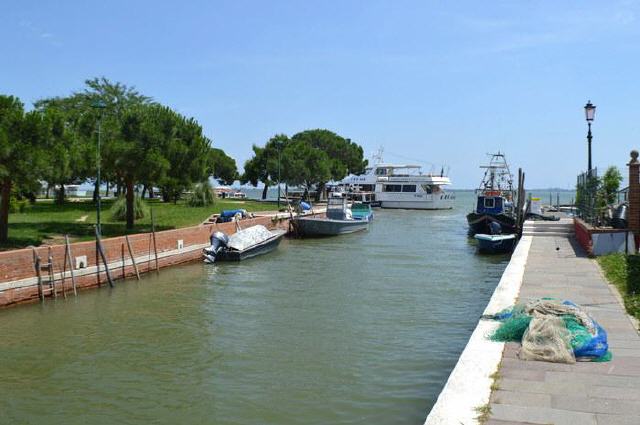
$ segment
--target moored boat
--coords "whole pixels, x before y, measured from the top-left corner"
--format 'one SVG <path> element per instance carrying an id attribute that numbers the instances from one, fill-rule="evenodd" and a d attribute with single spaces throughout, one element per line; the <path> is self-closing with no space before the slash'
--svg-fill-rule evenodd
<path id="1" fill-rule="evenodd" d="M 353 202 L 351 208 L 352 216 L 354 220 L 363 220 L 370 221 L 373 219 L 374 215 L 370 204 L 364 203 L 359 203 Z"/>
<path id="2" fill-rule="evenodd" d="M 301 236 L 328 236 L 346 234 L 368 229 L 371 218 L 371 215 L 361 217 L 360 219 L 355 219 L 351 210 L 348 206 L 346 198 L 332 197 L 328 199 L 326 217 L 308 216 L 299 216 L 293 219 L 293 225 L 297 234 Z"/>
<path id="3" fill-rule="evenodd" d="M 473 237 L 478 241 L 478 250 L 482 253 L 496 254 L 499 253 L 508 253 L 512 251 L 517 240 L 517 236 L 514 234 L 501 234 L 497 235 L 485 234 L 477 234 Z"/>
<path id="4" fill-rule="evenodd" d="M 490 223 L 499 223 L 503 234 L 517 233 L 517 224 L 514 200 L 513 177 L 510 172 L 504 154 L 499 152 L 492 155 L 489 165 L 483 166 L 486 170 L 480 186 L 476 191 L 476 204 L 473 211 L 467 215 L 470 235 L 480 234 L 491 234 Z"/>
<path id="5" fill-rule="evenodd" d="M 417 209 L 426 210 L 453 209 L 455 202 L 455 194 L 445 191 L 445 187 L 451 184 L 450 178 L 446 175 L 444 167 L 437 172 L 423 173 L 421 165 L 403 164 L 391 164 L 383 162 L 381 152 L 375 158 L 374 166 L 366 168 L 365 173 L 361 175 L 351 175 L 342 180 L 338 185 L 339 189 L 345 193 L 348 198 L 353 199 L 362 194 L 367 194 L 369 203 L 382 208 L 397 209 Z"/>
<path id="6" fill-rule="evenodd" d="M 211 235 L 211 245 L 203 250 L 203 255 L 205 263 L 213 263 L 217 261 L 239 261 L 270 252 L 277 248 L 287 231 L 278 229 L 271 231 L 261 225 L 255 225 L 239 231 L 229 237 L 223 232 L 216 232 Z"/>

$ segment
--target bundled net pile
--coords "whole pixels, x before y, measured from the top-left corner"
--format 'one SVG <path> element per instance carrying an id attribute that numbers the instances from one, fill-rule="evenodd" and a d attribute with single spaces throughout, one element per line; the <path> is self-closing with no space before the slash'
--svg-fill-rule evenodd
<path id="1" fill-rule="evenodd" d="M 541 299 L 524 304 L 516 305 L 492 317 L 502 322 L 498 328 L 490 337 L 493 341 L 517 341 L 522 343 L 522 347 L 519 353 L 520 358 L 526 360 L 538 360 L 565 363 L 574 363 L 578 361 L 608 361 L 612 358 L 608 348 L 606 331 L 580 307 L 569 301 L 560 302 L 552 299 Z"/>

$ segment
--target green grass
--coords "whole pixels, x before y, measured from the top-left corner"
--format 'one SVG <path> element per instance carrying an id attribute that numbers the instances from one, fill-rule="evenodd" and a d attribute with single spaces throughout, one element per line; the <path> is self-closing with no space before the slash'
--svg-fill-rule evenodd
<path id="1" fill-rule="evenodd" d="M 49 243 L 61 242 L 67 233 L 72 241 L 90 240 L 94 238 L 94 226 L 96 222 L 96 206 L 91 200 L 68 201 L 63 205 L 56 205 L 50 200 L 40 200 L 23 213 L 13 213 L 9 215 L 9 242 L 0 245 L 0 250 L 21 248 L 31 245 L 38 246 L 44 242 Z M 248 200 L 238 200 L 216 199 L 214 205 L 205 207 L 188 207 L 183 200 L 175 204 L 162 202 L 158 200 L 146 201 L 153 210 L 156 231 L 165 230 L 196 225 L 202 222 L 212 214 L 228 209 L 243 208 L 250 212 L 272 210 L 276 210 L 276 204 L 271 202 L 260 202 Z M 136 221 L 134 229 L 127 231 L 124 222 L 114 220 L 109 210 L 114 200 L 103 200 L 101 217 L 103 238 L 135 233 L 147 232 L 151 230 L 150 215 Z M 79 221 L 83 216 L 87 216 L 84 221 Z"/>
<path id="2" fill-rule="evenodd" d="M 607 279 L 617 287 L 623 298 L 627 312 L 638 319 L 640 319 L 640 255 L 611 254 L 602 256 L 597 259 Z"/>

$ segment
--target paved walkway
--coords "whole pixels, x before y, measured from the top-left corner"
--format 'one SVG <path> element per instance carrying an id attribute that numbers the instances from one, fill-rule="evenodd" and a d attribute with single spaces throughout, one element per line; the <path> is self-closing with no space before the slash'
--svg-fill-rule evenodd
<path id="1" fill-rule="evenodd" d="M 534 235 L 526 266 L 519 301 L 545 297 L 568 299 L 582 305 L 608 332 L 610 349 L 613 354 L 613 361 L 604 363 L 579 362 L 574 365 L 519 360 L 516 355 L 520 344 L 510 343 L 505 346 L 497 390 L 491 395 L 491 417 L 487 424 L 498 425 L 516 424 L 593 425 L 640 425 L 640 337 L 612 289 L 605 281 L 596 262 L 586 257 L 573 238 Z"/>

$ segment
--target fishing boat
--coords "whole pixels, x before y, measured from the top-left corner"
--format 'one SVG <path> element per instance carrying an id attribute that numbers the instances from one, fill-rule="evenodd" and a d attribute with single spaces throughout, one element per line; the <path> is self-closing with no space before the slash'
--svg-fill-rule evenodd
<path id="1" fill-rule="evenodd" d="M 329 197 L 327 206 L 326 217 L 308 216 L 299 216 L 294 218 L 292 223 L 297 234 L 301 236 L 328 236 L 346 234 L 368 229 L 372 215 L 363 216 L 358 219 L 354 218 L 351 208 L 349 208 L 347 199 L 340 197 Z"/>
<path id="2" fill-rule="evenodd" d="M 203 250 L 204 263 L 213 263 L 217 261 L 240 261 L 275 250 L 287 232 L 279 229 L 271 231 L 261 225 L 255 225 L 239 231 L 230 236 L 220 231 L 213 233 L 210 238 L 211 245 Z"/>
<path id="3" fill-rule="evenodd" d="M 499 223 L 502 234 L 512 234 L 517 232 L 516 210 L 514 202 L 513 178 L 503 153 L 491 154 L 491 159 L 488 165 L 481 166 L 485 171 L 480 187 L 476 191 L 476 202 L 474 210 L 467 215 L 470 235 L 481 234 L 491 234 L 490 224 L 494 222 Z"/>

